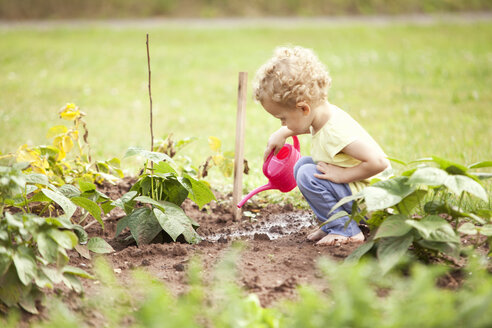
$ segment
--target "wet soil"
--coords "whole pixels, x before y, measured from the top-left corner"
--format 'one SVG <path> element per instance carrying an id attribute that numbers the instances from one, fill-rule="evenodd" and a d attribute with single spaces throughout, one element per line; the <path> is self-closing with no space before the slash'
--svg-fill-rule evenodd
<path id="1" fill-rule="evenodd" d="M 238 284 L 248 292 L 257 294 L 262 306 L 270 306 L 283 298 L 295 298 L 296 288 L 299 284 L 310 284 L 322 288 L 323 284 L 315 263 L 321 255 L 343 261 L 358 245 L 317 246 L 313 243 L 306 240 L 306 235 L 316 227 L 316 223 L 309 211 L 294 209 L 292 205 L 269 204 L 262 207 L 252 207 L 248 203 L 243 209 L 244 216 L 239 220 L 234 220 L 230 197 L 216 194 L 218 200 L 201 209 L 189 200 L 185 201 L 182 206 L 187 215 L 199 223 L 200 227 L 197 231 L 203 239 L 199 244 L 192 245 L 182 242 L 161 242 L 137 246 L 129 236 L 129 230 L 124 230 L 120 236 L 115 237 L 117 221 L 126 214 L 116 207 L 105 220 L 105 230 L 97 223 L 86 229 L 90 237 L 99 236 L 103 238 L 114 248 L 115 252 L 105 256 L 112 266 L 117 276 L 124 281 L 131 280 L 131 271 L 135 268 L 142 268 L 164 282 L 174 294 L 179 294 L 187 289 L 186 278 L 187 266 L 191 258 L 199 256 L 206 274 L 211 274 L 216 264 L 235 241 L 241 240 L 244 246 L 237 264 L 238 268 Z M 115 185 L 104 185 L 101 190 L 113 199 L 117 199 L 131 187 L 132 181 L 126 178 Z M 70 263 L 90 272 L 93 263 L 73 250 Z M 88 295 L 97 289 L 97 282 L 86 280 L 82 282 Z"/>

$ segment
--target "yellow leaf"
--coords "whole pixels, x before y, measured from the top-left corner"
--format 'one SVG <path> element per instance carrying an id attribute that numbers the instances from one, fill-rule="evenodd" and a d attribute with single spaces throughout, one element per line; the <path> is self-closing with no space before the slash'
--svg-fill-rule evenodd
<path id="1" fill-rule="evenodd" d="M 208 139 L 208 142 L 211 150 L 215 152 L 219 152 L 221 147 L 221 142 L 219 138 L 212 136 L 211 135 Z"/>
<path id="2" fill-rule="evenodd" d="M 62 125 L 56 125 L 58 126 L 54 126 L 49 129 L 47 134 L 47 138 L 51 138 L 60 135 L 65 134 L 68 130 L 68 128 L 66 126 Z"/>
<path id="3" fill-rule="evenodd" d="M 78 130 L 74 130 L 69 132 L 69 136 L 74 140 L 77 140 L 79 136 L 79 132 Z"/>
<path id="4" fill-rule="evenodd" d="M 216 155 L 212 157 L 213 161 L 215 165 L 220 166 L 224 161 L 224 156 L 220 155 Z"/>
<path id="5" fill-rule="evenodd" d="M 66 153 L 62 150 L 64 149 L 60 149 L 59 154 L 58 152 L 56 160 L 59 161 L 63 160 L 66 156 Z"/>
<path id="6" fill-rule="evenodd" d="M 68 103 L 65 107 L 60 110 L 60 114 L 59 112 L 61 118 L 67 120 L 74 120 L 80 117 L 81 115 L 80 111 L 77 106 L 76 106 L 72 103 Z"/>
<path id="7" fill-rule="evenodd" d="M 39 156 L 36 156 L 36 153 L 25 144 L 20 147 L 19 148 L 16 153 L 16 158 L 17 162 L 29 162 L 29 163 L 37 160 Z"/>
<path id="8" fill-rule="evenodd" d="M 64 135 L 63 138 L 62 145 L 63 143 L 63 149 L 66 153 L 70 152 L 74 145 L 73 140 L 69 137 L 71 136 Z"/>
<path id="9" fill-rule="evenodd" d="M 59 161 L 65 158 L 66 154 L 65 150 L 64 152 L 63 141 L 63 137 L 61 136 L 59 136 L 54 138 L 53 144 L 59 151 L 59 153 L 57 155 L 56 160 Z"/>

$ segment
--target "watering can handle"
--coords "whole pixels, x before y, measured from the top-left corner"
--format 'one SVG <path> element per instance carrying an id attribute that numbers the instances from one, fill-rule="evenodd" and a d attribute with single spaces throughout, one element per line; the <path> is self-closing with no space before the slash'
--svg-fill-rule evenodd
<path id="1" fill-rule="evenodd" d="M 295 136 L 292 136 L 294 148 L 299 151 L 300 151 L 300 144 L 298 139 L 297 136 L 293 135 Z"/>
<path id="2" fill-rule="evenodd" d="M 267 170 L 268 164 L 273 156 L 274 156 L 274 150 L 272 150 L 266 159 L 263 164 L 263 172 L 266 176 L 267 174 Z M 300 152 L 300 144 L 298 139 L 296 135 L 292 136 L 293 141 L 293 145 L 296 150 Z"/>

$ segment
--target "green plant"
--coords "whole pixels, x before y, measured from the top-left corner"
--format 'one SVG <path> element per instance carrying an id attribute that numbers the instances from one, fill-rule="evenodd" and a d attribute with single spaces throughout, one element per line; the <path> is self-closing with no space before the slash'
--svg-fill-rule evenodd
<path id="1" fill-rule="evenodd" d="M 52 145 L 44 145 L 32 147 L 25 145 L 20 146 L 15 154 L 6 155 L 2 157 L 14 157 L 17 162 L 27 162 L 30 164 L 26 171 L 47 175 L 52 184 L 60 186 L 66 183 L 76 183 L 80 178 L 92 183 L 94 182 L 101 183 L 106 180 L 111 182 L 124 176 L 120 168 L 120 161 L 117 157 L 106 161 L 92 161 L 90 153 L 90 146 L 88 142 L 88 132 L 86 122 L 82 119 L 86 114 L 73 104 L 69 103 L 59 111 L 59 115 L 61 119 L 73 122 L 73 128 L 68 128 L 64 125 L 57 125 L 50 128 L 47 134 L 47 138 L 53 139 Z M 74 149 L 78 149 L 71 160 L 67 156 Z"/>
<path id="2" fill-rule="evenodd" d="M 126 326 L 131 327 L 201 327 L 253 327 L 257 328 L 298 327 L 321 328 L 328 327 L 430 327 L 457 327 L 486 328 L 492 324 L 490 313 L 492 309 L 492 276 L 487 270 L 487 260 L 471 252 L 467 265 L 463 269 L 463 280 L 459 289 L 452 290 L 436 286 L 436 281 L 450 274 L 447 267 L 413 263 L 404 275 L 399 272 L 393 272 L 383 276 L 379 265 L 371 259 L 361 261 L 357 263 L 343 263 L 322 259 L 318 263 L 321 281 L 314 286 L 304 285 L 299 287 L 295 300 L 281 300 L 271 307 L 261 307 L 257 296 L 246 292 L 237 285 L 236 261 L 239 255 L 239 248 L 233 246 L 217 264 L 212 277 L 204 275 L 199 259 L 195 258 L 189 262 L 188 276 L 189 288 L 175 297 L 162 281 L 142 271 L 135 272 L 133 281 L 123 283 L 116 278 L 112 268 L 101 258 L 97 259 L 94 266 L 101 292 L 82 299 L 77 311 L 69 310 L 64 304 L 53 297 L 46 303 L 51 305 L 45 319 L 33 327 L 46 327 L 87 326 L 95 316 L 102 325 L 110 327 Z M 5 323 L 15 326 L 15 317 L 11 317 Z"/>
<path id="3" fill-rule="evenodd" d="M 177 165 L 168 155 L 158 152 L 153 152 L 136 148 L 130 148 L 124 157 L 138 155 L 144 157 L 147 161 L 143 171 L 136 182 L 129 191 L 119 199 L 113 202 L 113 206 L 121 207 L 127 215 L 118 221 L 116 235 L 120 234 L 127 226 L 130 230 L 131 235 L 138 245 L 150 243 L 162 230 L 175 241 L 181 234 L 188 243 L 197 243 L 200 239 L 195 230 L 199 225 L 184 213 L 180 206 L 185 199 L 189 198 L 201 207 L 216 198 L 205 181 L 196 179 L 185 172 L 179 173 L 177 169 L 172 167 Z M 147 165 L 150 160 L 151 166 Z"/>
<path id="4" fill-rule="evenodd" d="M 77 234 L 79 243 L 74 247 L 83 257 L 90 258 L 89 250 L 98 253 L 107 253 L 113 251 L 112 247 L 100 237 L 93 237 L 89 238 L 85 230 L 89 226 L 97 222 L 104 228 L 104 222 L 101 215 L 101 209 L 105 215 L 114 208 L 111 203 L 111 199 L 106 195 L 97 190 L 95 185 L 83 179 L 77 180 L 79 188 L 73 185 L 66 184 L 58 188 L 51 184 L 47 177 L 43 174 L 35 173 L 25 174 L 26 168 L 29 164 L 25 163 L 10 164 L 0 167 L 4 172 L 16 172 L 18 173 L 13 177 L 25 185 L 23 189 L 14 189 L 17 194 L 4 198 L 4 206 L 22 211 L 27 214 L 35 214 L 41 216 L 49 216 L 58 215 L 61 220 L 63 218 L 64 228 L 73 230 Z M 74 214 L 78 207 L 81 212 L 80 217 L 75 217 Z M 84 224 L 90 214 L 94 221 Z M 24 168 L 24 172 L 17 172 L 18 167 Z M 63 212 L 60 216 L 60 208 Z M 3 188 L 8 188 L 8 185 Z"/>
<path id="5" fill-rule="evenodd" d="M 419 166 L 403 172 L 400 176 L 374 183 L 357 194 L 342 199 L 334 208 L 353 200 L 351 218 L 359 223 L 370 213 L 367 222 L 372 231 L 370 239 L 349 256 L 350 260 L 359 258 L 374 248 L 383 271 L 387 272 L 399 262 L 410 246 L 413 246 L 414 254 L 421 258 L 444 255 L 456 258 L 460 255 L 461 243 L 459 232 L 471 234 L 479 233 L 488 237 L 490 242 L 492 234 L 490 203 L 489 197 L 479 181 L 492 175 L 485 173 L 473 173 L 473 169 L 492 167 L 492 162 L 488 161 L 474 164 L 467 167 L 435 156 L 411 162 Z M 471 196 L 489 204 L 489 209 L 476 207 L 465 210 L 463 201 Z M 347 214 L 344 210 L 330 217 L 328 222 Z"/>
<path id="6" fill-rule="evenodd" d="M 71 289 L 81 293 L 82 286 L 77 277 L 92 278 L 89 274 L 82 270 L 68 265 L 68 259 L 67 251 L 78 245 L 78 239 L 72 228 L 69 212 L 57 217 L 42 217 L 32 213 L 28 204 L 27 195 L 37 190 L 39 185 L 48 185 L 46 177 L 39 174 L 25 174 L 21 171 L 26 168 L 27 163 L 19 163 L 11 166 L 0 166 L 0 292 L 0 310 L 6 311 L 5 307 L 11 307 L 20 306 L 25 310 L 32 313 L 37 313 L 35 301 L 42 295 L 40 288 L 52 288 L 54 284 L 62 282 Z M 41 189 L 48 195 L 55 191 L 47 189 Z M 7 211 L 7 208 L 22 209 L 22 211 Z M 68 207 L 68 202 L 63 205 Z"/>

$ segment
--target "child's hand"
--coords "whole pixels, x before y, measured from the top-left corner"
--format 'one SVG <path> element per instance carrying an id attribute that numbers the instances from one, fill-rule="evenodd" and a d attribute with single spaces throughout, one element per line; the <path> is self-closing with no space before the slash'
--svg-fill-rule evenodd
<path id="1" fill-rule="evenodd" d="M 322 174 L 314 174 L 315 178 L 323 179 L 331 181 L 335 183 L 342 183 L 343 172 L 345 168 L 323 162 L 318 162 L 317 166 L 316 167 L 318 171 L 322 172 Z"/>
<path id="2" fill-rule="evenodd" d="M 296 134 L 285 126 L 283 126 L 280 128 L 271 135 L 268 141 L 267 147 L 264 154 L 264 162 L 273 150 L 275 156 L 282 148 L 285 144 L 287 138 L 296 135 Z"/>
<path id="3" fill-rule="evenodd" d="M 263 161 L 267 161 L 266 160 L 268 156 L 273 150 L 273 154 L 276 155 L 280 150 L 284 146 L 286 137 L 281 133 L 278 132 L 280 131 L 275 131 L 270 137 L 268 140 L 267 148 L 265 149 L 265 153 L 263 156 Z"/>

